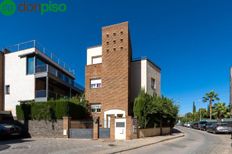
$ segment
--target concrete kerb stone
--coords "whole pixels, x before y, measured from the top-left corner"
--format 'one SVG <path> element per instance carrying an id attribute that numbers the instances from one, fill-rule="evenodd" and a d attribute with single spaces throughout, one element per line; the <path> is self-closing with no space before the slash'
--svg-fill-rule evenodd
<path id="1" fill-rule="evenodd" d="M 124 152 L 137 149 L 140 148 L 148 146 L 155 144 L 156 144 L 167 141 L 183 137 L 185 136 L 184 133 L 180 133 L 182 134 L 179 134 L 175 136 L 169 136 L 166 138 L 161 139 L 154 141 L 153 141 L 143 144 L 136 145 L 132 147 L 123 147 L 120 149 L 121 148 L 117 149 L 112 149 L 108 150 L 100 151 L 102 153 L 107 153 L 112 154 Z"/>

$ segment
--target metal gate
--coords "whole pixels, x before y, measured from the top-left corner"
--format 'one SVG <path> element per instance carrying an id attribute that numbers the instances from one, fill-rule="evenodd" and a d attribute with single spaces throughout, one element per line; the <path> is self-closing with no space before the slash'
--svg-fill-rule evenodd
<path id="1" fill-rule="evenodd" d="M 110 138 L 110 128 L 99 128 L 99 138 Z"/>
<path id="2" fill-rule="evenodd" d="M 71 128 L 69 132 L 70 138 L 74 138 L 87 139 L 92 139 L 93 137 L 93 129 L 91 128 Z"/>
<path id="3" fill-rule="evenodd" d="M 69 137 L 72 138 L 88 139 L 92 139 L 93 137 L 93 122 L 92 120 L 84 121 L 72 120 L 71 123 L 71 128 L 69 130 Z"/>

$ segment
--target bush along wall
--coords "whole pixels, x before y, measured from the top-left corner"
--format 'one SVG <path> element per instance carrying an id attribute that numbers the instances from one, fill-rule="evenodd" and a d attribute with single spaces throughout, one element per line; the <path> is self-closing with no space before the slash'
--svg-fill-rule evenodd
<path id="1" fill-rule="evenodd" d="M 89 113 L 87 107 L 87 105 L 83 105 L 83 103 L 80 103 L 72 101 L 73 99 L 71 100 L 59 100 L 44 102 L 26 102 L 22 104 L 16 106 L 16 112 L 18 120 L 54 120 L 61 119 L 65 116 L 69 116 L 73 118 L 72 119 L 80 120 L 86 118 L 88 118 L 90 114 Z"/>

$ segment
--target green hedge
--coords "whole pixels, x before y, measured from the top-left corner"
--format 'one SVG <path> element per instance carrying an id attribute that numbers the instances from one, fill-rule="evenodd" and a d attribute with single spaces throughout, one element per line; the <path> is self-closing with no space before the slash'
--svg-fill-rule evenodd
<path id="1" fill-rule="evenodd" d="M 22 105 L 17 105 L 16 108 L 16 112 L 18 120 L 28 120 L 32 117 L 30 117 L 31 113 L 31 105 L 29 104 L 20 104 Z"/>
<path id="2" fill-rule="evenodd" d="M 16 106 L 16 110 L 17 118 L 20 120 L 28 119 L 29 120 L 52 120 L 61 119 L 65 116 L 69 116 L 73 118 L 71 119 L 83 119 L 88 117 L 89 115 L 87 108 L 87 107 L 81 104 L 75 103 L 68 100 L 55 100 L 57 101 L 40 102 L 36 102 L 25 104 L 23 104 Z"/>

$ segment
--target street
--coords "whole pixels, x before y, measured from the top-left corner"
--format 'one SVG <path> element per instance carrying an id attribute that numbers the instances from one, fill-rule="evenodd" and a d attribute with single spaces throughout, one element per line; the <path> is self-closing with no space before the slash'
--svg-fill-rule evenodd
<path id="1" fill-rule="evenodd" d="M 182 127 L 178 127 L 178 130 L 179 129 L 185 133 L 185 137 L 156 144 L 133 150 L 122 153 L 129 154 L 142 154 L 140 153 L 153 154 L 155 153 L 160 154 L 172 154 L 170 153 L 177 154 L 231 154 L 232 152 L 232 148 L 231 143 L 232 145 L 232 140 L 230 139 L 230 135 L 218 134 L 212 134 L 202 131 L 189 128 Z"/>
<path id="2" fill-rule="evenodd" d="M 232 146 L 231 148 L 232 140 L 230 139 L 230 135 L 216 134 L 218 135 L 208 133 L 203 131 L 182 127 L 176 127 L 183 132 L 184 132 L 185 136 L 184 137 L 180 135 L 183 133 L 175 133 L 170 136 L 160 136 L 145 138 L 131 140 L 125 141 L 118 141 L 112 142 L 101 140 L 94 140 L 72 139 L 66 139 L 44 138 L 36 138 L 17 140 L 0 141 L 0 153 L 5 154 L 21 153 L 23 154 L 27 153 L 40 154 L 54 153 L 59 154 L 92 153 L 100 154 L 111 153 L 116 153 L 120 151 L 124 151 L 123 154 L 155 154 L 153 153 L 162 154 L 221 154 L 232 154 Z M 181 136 L 178 138 L 174 137 Z"/>

